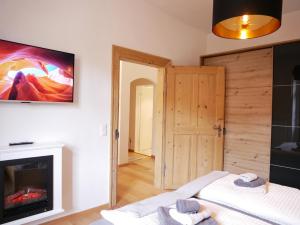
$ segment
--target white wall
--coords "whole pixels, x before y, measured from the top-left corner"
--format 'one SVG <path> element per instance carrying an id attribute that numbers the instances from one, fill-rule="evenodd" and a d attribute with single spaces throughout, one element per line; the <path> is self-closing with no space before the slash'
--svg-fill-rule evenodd
<path id="1" fill-rule="evenodd" d="M 154 85 L 149 85 L 145 86 L 136 86 L 136 97 L 139 97 L 136 100 L 136 107 L 135 140 L 135 152 L 147 155 L 148 156 L 154 156 L 152 149 L 153 149 L 153 131 L 155 118 L 154 117 L 154 110 L 155 112 L 154 103 L 154 99 L 155 93 Z"/>
<path id="2" fill-rule="evenodd" d="M 100 137 L 100 124 L 110 124 L 111 94 L 111 45 L 115 44 L 170 58 L 177 64 L 198 64 L 199 56 L 205 49 L 205 34 L 165 14 L 142 0 L 37 0 L 1 0 L 0 15 L 0 38 L 74 53 L 76 54 L 75 82 L 75 104 L 33 104 L 29 105 L 0 103 L 0 145 L 5 145 L 9 142 L 31 140 L 36 142 L 55 141 L 60 141 L 66 144 L 64 166 L 64 206 L 68 213 L 83 210 L 107 203 L 109 198 L 109 173 L 110 137 Z"/>
<path id="3" fill-rule="evenodd" d="M 198 29 L 187 25 L 184 23 L 178 21 L 173 17 L 167 15 L 161 12 L 154 6 L 146 4 L 144 0 L 112 0 L 110 5 L 113 9 L 109 10 L 112 12 L 111 18 L 112 38 L 112 42 L 120 45 L 161 56 L 162 56 L 172 59 L 174 64 L 183 65 L 199 65 L 199 52 L 204 52 L 206 43 L 206 34 Z"/>
<path id="4" fill-rule="evenodd" d="M 129 126 L 129 149 L 133 150 L 134 152 L 135 148 L 135 137 L 136 111 L 136 95 L 137 87 L 143 85 L 154 85 L 152 81 L 145 79 L 138 79 L 136 80 L 131 82 L 130 87 L 130 99 Z M 154 91 L 156 92 L 156 86 Z"/>
<path id="5" fill-rule="evenodd" d="M 220 38 L 211 33 L 207 37 L 207 41 L 206 54 L 208 54 L 227 51 L 230 50 L 238 49 L 256 46 L 284 41 L 298 39 L 300 38 L 300 31 L 299 27 L 300 11 L 296 11 L 283 15 L 282 24 L 281 28 L 273 34 L 263 37 L 255 39 L 245 40 L 231 40 Z"/>
<path id="6" fill-rule="evenodd" d="M 128 162 L 129 136 L 129 128 L 130 106 L 130 85 L 132 81 L 143 78 L 152 81 L 154 85 L 157 81 L 158 68 L 152 67 L 126 62 L 121 62 L 120 69 L 120 99 L 119 126 L 120 130 L 119 149 L 119 164 L 129 163 Z"/>

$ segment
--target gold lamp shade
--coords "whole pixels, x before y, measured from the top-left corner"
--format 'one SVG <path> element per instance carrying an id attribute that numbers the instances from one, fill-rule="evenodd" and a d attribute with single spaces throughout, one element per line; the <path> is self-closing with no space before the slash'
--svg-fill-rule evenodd
<path id="1" fill-rule="evenodd" d="M 214 34 L 220 37 L 232 39 L 246 39 L 255 38 L 267 35 L 274 32 L 281 27 L 282 7 L 282 0 L 218 0 L 214 0 L 213 17 L 213 25 L 212 30 Z"/>

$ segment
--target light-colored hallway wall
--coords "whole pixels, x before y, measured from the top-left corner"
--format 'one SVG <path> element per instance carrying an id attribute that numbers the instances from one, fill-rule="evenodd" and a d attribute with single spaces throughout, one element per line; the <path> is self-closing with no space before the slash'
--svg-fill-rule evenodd
<path id="1" fill-rule="evenodd" d="M 136 109 L 136 90 L 137 86 L 148 85 L 153 85 L 155 84 L 151 81 L 143 78 L 139 79 L 138 79 L 131 82 L 130 87 L 130 113 L 129 124 L 130 122 L 129 129 L 129 149 L 134 150 L 135 150 L 135 133 Z M 155 91 L 155 88 L 154 89 Z"/>
<path id="2" fill-rule="evenodd" d="M 136 91 L 136 107 L 135 130 L 135 152 L 148 156 L 152 156 L 153 142 L 153 137 L 154 113 L 154 85 L 144 85 L 140 86 L 137 86 Z"/>
<path id="3" fill-rule="evenodd" d="M 129 136 L 129 132 L 130 110 L 130 86 L 132 81 L 139 79 L 146 79 L 150 81 L 155 85 L 157 81 L 158 70 L 157 68 L 126 62 L 121 62 L 120 71 L 121 71 L 120 76 L 120 100 L 119 125 L 120 129 L 119 150 L 119 164 L 123 164 L 128 163 Z"/>

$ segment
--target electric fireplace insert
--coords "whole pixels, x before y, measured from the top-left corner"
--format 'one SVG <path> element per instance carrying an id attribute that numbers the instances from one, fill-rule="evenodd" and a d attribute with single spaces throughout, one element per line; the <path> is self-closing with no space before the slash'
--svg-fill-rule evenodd
<path id="1" fill-rule="evenodd" d="M 53 156 L 44 156 L 40 157 L 28 158 L 4 161 L 0 161 L 0 224 L 9 222 L 30 216 L 44 212 L 49 211 L 53 209 Z"/>

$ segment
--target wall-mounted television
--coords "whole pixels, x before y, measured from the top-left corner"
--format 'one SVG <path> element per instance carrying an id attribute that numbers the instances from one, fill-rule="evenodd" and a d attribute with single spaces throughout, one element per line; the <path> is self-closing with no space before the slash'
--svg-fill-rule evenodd
<path id="1" fill-rule="evenodd" d="M 0 40 L 0 101 L 34 102 L 73 102 L 74 82 L 74 54 L 23 44 L 2 40 Z"/>

